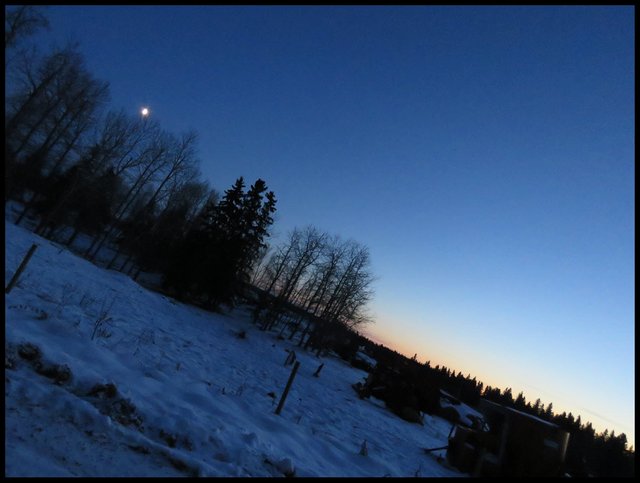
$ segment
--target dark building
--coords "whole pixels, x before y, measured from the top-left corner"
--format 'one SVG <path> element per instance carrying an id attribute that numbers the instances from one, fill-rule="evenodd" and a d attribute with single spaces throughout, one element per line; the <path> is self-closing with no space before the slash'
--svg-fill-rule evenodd
<path id="1" fill-rule="evenodd" d="M 570 433 L 561 429 L 556 425 L 520 411 L 491 402 L 481 398 L 479 409 L 484 415 L 488 427 L 472 429 L 457 426 L 449 441 L 447 460 L 452 466 L 474 475 L 491 476 L 560 476 L 563 472 L 563 467 Z"/>

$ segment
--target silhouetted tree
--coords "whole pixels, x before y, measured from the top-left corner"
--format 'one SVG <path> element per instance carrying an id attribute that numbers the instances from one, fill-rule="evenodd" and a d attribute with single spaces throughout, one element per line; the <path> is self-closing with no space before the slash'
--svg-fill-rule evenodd
<path id="1" fill-rule="evenodd" d="M 216 307 L 223 303 L 232 305 L 236 296 L 240 295 L 249 279 L 253 266 L 268 235 L 268 228 L 272 224 L 276 201 L 273 192 L 267 192 L 266 184 L 261 180 L 257 180 L 247 193 L 244 192 L 244 181 L 241 176 L 227 192 L 219 203 L 209 203 L 202 212 L 196 225 L 190 232 L 183 244 L 179 245 L 166 275 L 166 282 L 180 293 L 191 291 L 204 295 L 212 306 Z"/>
<path id="2" fill-rule="evenodd" d="M 49 27 L 48 19 L 44 16 L 39 7 L 31 5 L 22 5 L 18 6 L 7 7 L 5 11 L 5 51 L 16 47 L 23 39 L 32 35 L 40 29 L 44 29 Z"/>
<path id="3" fill-rule="evenodd" d="M 107 83 L 96 80 L 86 68 L 80 54 L 72 47 L 52 53 L 34 66 L 28 64 L 23 73 L 23 83 L 8 97 L 5 132 L 7 163 L 6 170 L 9 196 L 15 197 L 26 189 L 30 189 L 33 193 L 16 222 L 18 223 L 36 203 L 52 204 L 44 198 L 51 194 L 51 185 L 65 177 L 61 174 L 69 164 L 74 165 L 82 155 L 84 138 L 96 124 L 96 117 L 109 96 Z M 75 159 L 69 159 L 70 154 L 74 154 Z"/>
<path id="4" fill-rule="evenodd" d="M 524 396 L 522 391 L 521 391 L 516 398 L 514 402 L 514 406 L 516 409 L 523 410 L 526 408 L 526 400 Z"/>
<path id="5" fill-rule="evenodd" d="M 78 194 L 72 199 L 73 205 L 70 209 L 74 210 L 76 215 L 72 224 L 73 232 L 66 241 L 66 245 L 71 245 L 79 233 L 83 232 L 89 235 L 94 235 L 102 230 L 112 220 L 115 203 L 122 188 L 122 181 L 111 168 L 103 173 L 92 178 L 80 188 Z"/>
<path id="6" fill-rule="evenodd" d="M 549 420 L 552 418 L 553 414 L 553 404 L 550 402 L 544 411 L 544 416 Z"/>

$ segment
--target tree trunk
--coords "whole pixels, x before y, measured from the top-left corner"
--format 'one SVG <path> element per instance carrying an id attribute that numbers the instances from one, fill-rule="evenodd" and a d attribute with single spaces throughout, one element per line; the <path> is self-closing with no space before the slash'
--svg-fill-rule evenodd
<path id="1" fill-rule="evenodd" d="M 288 338 L 290 340 L 292 340 L 294 336 L 297 332 L 303 320 L 303 317 L 300 317 L 294 327 Z"/>
<path id="2" fill-rule="evenodd" d="M 106 269 L 111 269 L 113 266 L 117 258 L 119 257 L 120 253 L 120 249 L 119 246 L 116 250 L 114 255 L 107 265 Z"/>
<path id="3" fill-rule="evenodd" d="M 300 338 L 300 340 L 298 344 L 299 347 L 302 347 L 303 343 L 308 332 L 311 324 L 313 323 L 309 322 L 308 322 Z"/>
<path id="4" fill-rule="evenodd" d="M 23 210 L 14 223 L 17 226 L 19 226 L 22 220 L 30 210 L 33 204 L 38 196 L 38 194 L 34 192 L 31 197 L 30 200 L 26 201 Z"/>
<path id="5" fill-rule="evenodd" d="M 78 236 L 79 232 L 78 228 L 75 228 L 74 226 L 74 230 L 72 234 L 69 238 L 65 243 L 65 245 L 71 247 L 73 242 L 76 238 Z"/>

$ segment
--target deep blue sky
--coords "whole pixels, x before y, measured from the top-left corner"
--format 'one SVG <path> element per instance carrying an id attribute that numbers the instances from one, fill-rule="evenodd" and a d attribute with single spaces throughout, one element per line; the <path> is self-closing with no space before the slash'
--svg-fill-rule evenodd
<path id="1" fill-rule="evenodd" d="M 634 437 L 634 8 L 622 7 L 153 7 L 47 7 L 52 31 L 38 37 L 44 43 L 78 40 L 91 71 L 111 84 L 112 106 L 135 113 L 145 104 L 164 127 L 177 133 L 193 127 L 200 133 L 200 154 L 205 177 L 221 192 L 241 174 L 250 182 L 263 177 L 279 198 L 276 233 L 307 224 L 369 245 L 378 282 L 373 310 L 377 321 L 366 333 L 405 353 L 470 374 L 489 384 L 553 403 L 555 411 L 572 411 L 602 430 L 607 427 Z"/>

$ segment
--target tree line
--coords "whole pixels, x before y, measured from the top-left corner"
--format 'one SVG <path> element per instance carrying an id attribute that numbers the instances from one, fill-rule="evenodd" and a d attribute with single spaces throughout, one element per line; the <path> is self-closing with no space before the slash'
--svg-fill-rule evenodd
<path id="1" fill-rule="evenodd" d="M 558 414 L 553 411 L 553 404 L 550 402 L 545 406 L 538 397 L 533 404 L 525 398 L 521 391 L 514 399 L 510 386 L 503 390 L 489 386 L 483 392 L 484 398 L 526 413 L 557 425 L 562 429 L 570 433 L 570 437 L 566 457 L 566 466 L 572 476 L 633 476 L 635 471 L 635 456 L 633 450 L 628 445 L 627 436 L 623 433 L 617 435 L 612 431 L 606 429 L 597 435 L 590 421 L 583 424 L 580 414 L 576 418 L 571 412 Z"/>
<path id="2" fill-rule="evenodd" d="M 570 434 L 565 461 L 565 470 L 573 476 L 623 476 L 627 477 L 635 475 L 635 451 L 628 443 L 625 433 L 618 434 L 607 429 L 597 434 L 591 422 L 583 422 L 580 414 L 576 417 L 570 412 L 555 413 L 551 402 L 545 405 L 539 398 L 533 402 L 527 401 L 522 391 L 514 397 L 510 386 L 503 390 L 489 386 L 473 377 L 440 365 L 432 366 L 430 361 L 423 363 L 417 362 L 417 355 L 411 359 L 382 345 L 367 341 L 370 351 L 380 363 L 397 369 L 434 387 L 441 388 L 471 407 L 477 407 L 481 398 L 506 406 L 557 425 Z"/>

